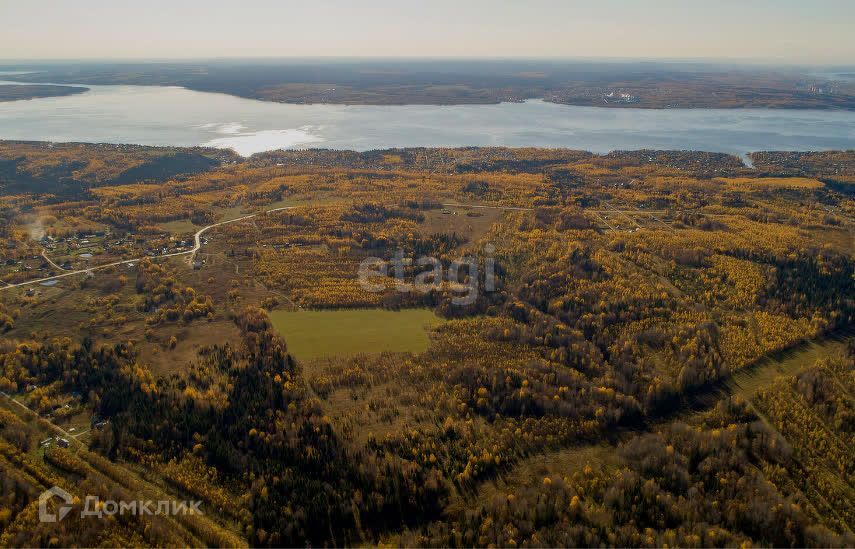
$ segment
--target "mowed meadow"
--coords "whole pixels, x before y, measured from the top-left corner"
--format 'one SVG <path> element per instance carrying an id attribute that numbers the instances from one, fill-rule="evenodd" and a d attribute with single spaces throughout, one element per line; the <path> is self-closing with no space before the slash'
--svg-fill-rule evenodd
<path id="1" fill-rule="evenodd" d="M 398 352 L 421 353 L 429 348 L 429 331 L 443 320 L 429 309 L 407 309 L 398 311 L 378 309 L 341 309 L 335 310 L 305 311 L 276 310 L 269 313 L 273 326 L 288 342 L 289 351 L 296 359 L 309 359 L 332 356 L 349 356 L 357 354 L 374 354 L 384 352 Z"/>

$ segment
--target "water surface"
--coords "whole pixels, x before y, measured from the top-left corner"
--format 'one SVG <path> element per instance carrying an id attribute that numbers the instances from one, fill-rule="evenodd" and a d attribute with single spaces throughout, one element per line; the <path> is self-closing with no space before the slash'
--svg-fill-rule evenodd
<path id="1" fill-rule="evenodd" d="M 855 112 L 839 111 L 762 109 L 613 109 L 557 105 L 537 100 L 493 105 L 398 106 L 291 105 L 251 100 L 221 94 L 198 92 L 176 87 L 138 86 L 88 86 L 90 91 L 77 95 L 0 103 L 0 139 L 125 143 L 181 146 L 204 145 L 231 148 L 244 155 L 280 148 L 327 148 L 365 150 L 395 147 L 432 146 L 510 146 L 565 147 L 603 153 L 617 149 L 690 149 L 740 154 L 757 150 L 814 150 L 855 148 Z"/>

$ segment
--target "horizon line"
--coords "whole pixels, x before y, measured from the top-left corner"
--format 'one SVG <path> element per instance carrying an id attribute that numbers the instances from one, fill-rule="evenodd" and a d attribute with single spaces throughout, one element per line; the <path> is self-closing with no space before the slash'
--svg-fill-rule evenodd
<path id="1" fill-rule="evenodd" d="M 90 63 L 108 62 L 117 63 L 175 63 L 245 61 L 253 62 L 264 61 L 401 61 L 458 61 L 462 62 L 485 61 L 580 62 L 605 62 L 609 63 L 626 62 L 644 63 L 649 62 L 660 63 L 762 65 L 793 67 L 840 67 L 855 68 L 855 64 L 826 61 L 800 61 L 775 58 L 727 57 L 634 57 L 612 56 L 444 56 L 396 56 L 392 55 L 376 56 L 323 55 L 299 56 L 275 55 L 241 56 L 231 56 L 161 57 L 70 57 L 8 58 L 0 57 L 0 64 Z"/>

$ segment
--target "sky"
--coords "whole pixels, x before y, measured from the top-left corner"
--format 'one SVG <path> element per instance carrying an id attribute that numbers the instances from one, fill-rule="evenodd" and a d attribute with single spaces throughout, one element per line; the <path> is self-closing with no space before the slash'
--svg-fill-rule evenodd
<path id="1" fill-rule="evenodd" d="M 855 64 L 855 0 L 393 0 L 147 0 L 143 2 L 119 0 L 0 0 L 0 59 L 162 59 L 236 57 L 465 57 L 674 58 L 825 64 Z"/>

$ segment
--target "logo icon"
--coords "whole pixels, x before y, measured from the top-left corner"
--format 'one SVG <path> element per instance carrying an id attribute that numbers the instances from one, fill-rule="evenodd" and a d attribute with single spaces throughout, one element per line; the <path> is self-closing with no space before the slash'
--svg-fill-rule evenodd
<path id="1" fill-rule="evenodd" d="M 71 505 L 74 497 L 68 492 L 58 486 L 54 486 L 43 492 L 39 497 L 38 513 L 40 522 L 54 523 L 62 520 L 71 510 Z M 59 505 L 56 513 L 49 512 L 48 507 L 48 502 L 55 497 L 59 498 L 63 501 Z"/>

